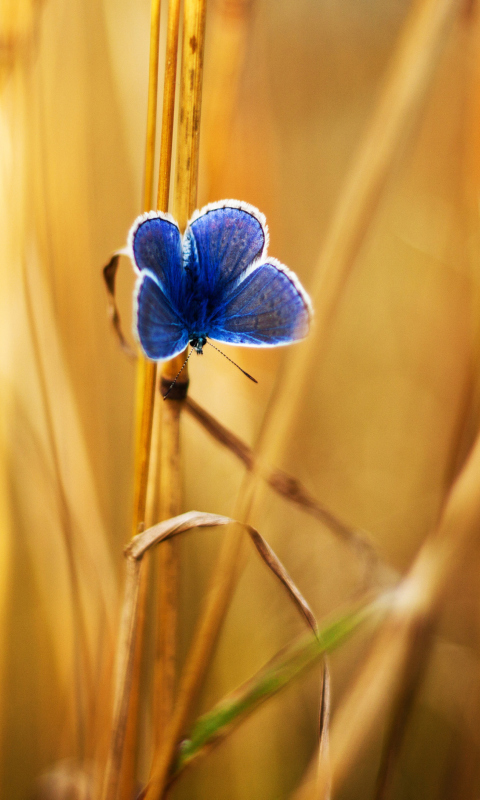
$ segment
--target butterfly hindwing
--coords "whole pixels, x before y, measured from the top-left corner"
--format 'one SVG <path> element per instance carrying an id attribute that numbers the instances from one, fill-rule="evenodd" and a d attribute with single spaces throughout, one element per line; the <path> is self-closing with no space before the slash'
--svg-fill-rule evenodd
<path id="1" fill-rule="evenodd" d="M 271 257 L 267 262 L 256 266 L 235 288 L 226 298 L 219 310 L 209 333 L 211 338 L 228 343 L 262 347 L 288 344 L 307 336 L 310 316 L 310 301 L 293 272 Z"/>
<path id="2" fill-rule="evenodd" d="M 186 231 L 184 243 L 184 263 L 187 268 L 197 272 L 196 278 L 204 288 L 205 292 L 227 293 L 254 261 L 263 255 L 268 241 L 268 231 L 265 218 L 258 210 L 248 204 L 235 201 L 224 201 L 220 204 L 211 204 L 194 214 Z"/>
<path id="3" fill-rule="evenodd" d="M 181 352 L 187 347 L 189 339 L 187 329 L 173 308 L 155 276 L 147 271 L 143 271 L 137 281 L 136 294 L 136 332 L 145 355 L 152 360 L 164 360 L 172 358 Z"/>

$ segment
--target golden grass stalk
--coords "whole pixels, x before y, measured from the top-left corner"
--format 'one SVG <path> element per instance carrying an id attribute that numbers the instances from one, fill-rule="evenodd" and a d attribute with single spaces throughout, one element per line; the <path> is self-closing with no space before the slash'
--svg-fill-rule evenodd
<path id="1" fill-rule="evenodd" d="M 351 527 L 341 520 L 315 498 L 299 480 L 279 469 L 267 468 L 259 462 L 253 449 L 235 434 L 224 426 L 196 402 L 191 397 L 187 397 L 184 404 L 187 412 L 217 441 L 226 447 L 243 462 L 248 471 L 256 472 L 257 476 L 263 478 L 271 488 L 284 498 L 294 503 L 328 527 L 339 539 L 347 544 L 365 560 L 365 572 L 364 581 L 367 585 L 375 577 L 380 558 L 371 539 L 365 532 Z"/>
<path id="2" fill-rule="evenodd" d="M 92 666 L 87 633 L 87 625 L 82 604 L 79 575 L 74 542 L 74 527 L 61 468 L 48 385 L 36 326 L 32 299 L 27 277 L 24 270 L 24 289 L 27 312 L 38 375 L 40 390 L 44 411 L 49 447 L 51 452 L 58 500 L 58 509 L 60 524 L 64 542 L 70 583 L 74 638 L 74 653 L 76 701 L 76 728 L 78 752 L 84 757 L 87 740 L 92 731 L 91 704 L 93 698 L 93 681 Z"/>
<path id="3" fill-rule="evenodd" d="M 117 659 L 117 676 L 115 696 L 115 724 L 113 730 L 109 763 L 105 778 L 104 795 L 105 800 L 116 797 L 119 787 L 119 770 L 126 741 L 133 680 L 135 679 L 137 646 L 139 635 L 139 617 L 143 610 L 142 586 L 145 582 L 144 575 L 143 558 L 150 548 L 162 542 L 164 547 L 174 536 L 193 528 L 223 526 L 237 523 L 230 518 L 203 512 L 191 511 L 159 523 L 134 537 L 125 549 L 127 561 L 127 571 Z M 319 631 L 315 618 L 309 606 L 275 554 L 258 532 L 249 525 L 241 525 L 242 530 L 248 533 L 261 557 L 287 591 L 294 604 L 315 634 Z"/>
<path id="4" fill-rule="evenodd" d="M 144 526 L 152 425 L 155 394 L 156 364 L 140 356 L 137 367 L 136 443 L 134 473 L 134 493 L 133 536 Z M 150 50 L 147 113 L 143 211 L 151 210 L 155 152 L 158 81 L 160 0 L 152 0 L 151 9 Z"/>
<path id="5" fill-rule="evenodd" d="M 154 702 L 153 731 L 154 749 L 160 747 L 163 734 L 171 714 L 175 687 L 178 581 L 179 564 L 176 547 L 173 542 L 168 542 L 157 553 L 158 594 L 157 601 L 157 623 L 154 674 Z M 180 510 L 181 499 L 179 426 L 181 403 L 172 398 L 167 404 L 157 404 L 157 416 L 156 425 L 158 433 L 156 467 L 151 476 L 151 493 L 154 498 L 154 515 L 149 524 L 175 516 Z M 157 206 L 160 211 L 167 211 L 169 203 L 176 84 L 180 5 L 180 0 L 169 0 L 166 53 Z M 161 381 L 173 371 L 178 371 L 176 358 L 173 364 L 164 364 Z M 188 373 L 182 376 L 178 387 L 185 387 L 188 383 Z"/>
<path id="6" fill-rule="evenodd" d="M 154 169 L 156 134 L 158 82 L 160 23 L 161 0 L 152 0 L 151 5 L 149 67 L 147 111 L 147 123 L 145 153 L 144 186 L 144 194 L 143 205 L 144 211 L 149 211 L 152 207 L 152 196 L 154 177 Z"/>
<path id="7" fill-rule="evenodd" d="M 181 230 L 185 229 L 188 220 L 195 209 L 197 201 L 198 169 L 200 125 L 205 30 L 206 0 L 186 0 L 184 8 L 181 82 L 177 150 L 177 161 L 174 206 L 175 215 Z"/>
<path id="8" fill-rule="evenodd" d="M 416 125 L 433 75 L 449 33 L 453 19 L 461 4 L 458 0 L 416 0 L 402 31 L 386 76 L 378 102 L 348 175 L 322 246 L 311 294 L 315 315 L 313 333 L 291 359 L 283 381 L 273 399 L 259 445 L 259 457 L 269 463 L 277 463 L 287 441 L 308 376 L 318 363 L 327 339 L 329 329 L 343 291 L 368 233 L 384 189 Z"/>
<path id="9" fill-rule="evenodd" d="M 324 774 L 327 778 L 324 782 L 323 800 L 330 800 L 331 796 L 330 763 L 329 743 L 330 733 L 331 697 L 331 685 L 329 665 L 327 657 L 325 655 L 322 676 L 322 683 L 319 734 L 318 761 L 318 771 L 319 781 Z M 318 792 L 319 800 L 321 796 Z"/>
<path id="10" fill-rule="evenodd" d="M 144 800 L 156 800 L 161 797 L 165 787 L 177 744 L 183 732 L 207 668 L 210 656 L 216 641 L 225 610 L 233 590 L 236 567 L 240 566 L 240 555 L 244 537 L 232 526 L 228 526 L 220 561 L 216 566 L 212 583 L 203 614 L 192 644 L 181 676 L 175 708 L 171 721 L 168 727 L 162 749 L 155 756 L 149 785 Z"/>
<path id="11" fill-rule="evenodd" d="M 190 3 L 185 4 L 181 92 L 175 212 L 182 229 L 195 206 L 198 164 L 198 152 L 205 17 L 205 3 Z M 112 746 L 106 774 L 104 793 L 105 798 L 115 798 L 118 788 L 123 799 L 133 791 L 137 719 L 138 713 L 141 643 L 146 591 L 146 571 L 143 567 L 143 580 L 139 582 L 136 610 L 136 625 L 140 634 L 126 636 L 130 646 L 136 650 L 136 658 L 131 662 L 132 655 L 125 656 L 116 694 Z M 157 749 L 161 746 L 163 729 L 169 717 L 173 701 L 176 645 L 176 591 L 178 567 L 176 556 L 168 544 L 160 558 L 160 594 L 158 602 L 158 638 L 155 669 L 155 701 L 154 740 Z M 138 370 L 139 397 L 137 419 L 137 435 L 134 506 L 134 536 L 144 526 L 157 366 L 141 357 Z M 180 404 L 172 397 L 162 410 L 159 465 L 160 473 L 159 499 L 156 513 L 162 518 L 170 517 L 178 511 L 180 503 L 179 425 Z M 179 2 L 171 0 L 169 10 L 163 117 L 158 196 L 159 209 L 166 210 L 168 205 L 172 145 L 179 15 Z M 158 60 L 158 29 L 159 13 L 157 5 L 152 4 L 152 13 L 145 191 L 145 203 L 150 202 L 155 138 L 153 115 L 156 111 Z M 178 370 L 178 358 L 164 364 L 161 382 L 169 384 Z M 124 750 L 128 761 L 120 788 L 117 779 Z M 186 388 L 188 377 L 185 371 L 178 387 Z M 125 691 L 130 698 L 130 712 L 125 711 Z M 124 635 L 121 647 L 126 648 Z"/>
<path id="12" fill-rule="evenodd" d="M 179 563 L 177 543 L 169 540 L 157 553 L 156 559 L 158 582 L 156 643 L 155 647 L 153 740 L 155 749 L 160 748 L 164 733 L 172 712 L 176 682 L 177 622 Z M 159 470 L 159 487 L 158 520 L 164 520 L 175 516 L 180 512 L 181 498 L 180 432 L 179 430 L 181 406 L 180 400 L 167 400 L 159 412 L 161 419 L 158 466 Z"/>
<path id="13" fill-rule="evenodd" d="M 201 150 L 205 160 L 205 166 L 202 172 L 206 178 L 207 185 L 205 193 L 208 198 L 214 200 L 222 196 L 225 169 L 229 154 L 230 136 L 238 104 L 239 87 L 245 60 L 254 0 L 218 0 L 212 7 L 211 26 L 209 21 L 209 34 L 212 50 L 215 54 L 214 67 L 208 74 L 208 91 L 204 111 L 204 118 L 208 132 Z"/>
<path id="14" fill-rule="evenodd" d="M 147 583 L 147 573 L 144 568 L 142 581 L 139 591 L 140 602 L 136 622 L 139 634 L 134 641 L 132 659 L 133 676 L 131 681 L 126 713 L 128 718 L 125 722 L 125 732 L 118 732 L 124 710 L 117 695 L 114 700 L 114 712 L 111 744 L 105 772 L 103 795 L 106 799 L 115 800 L 118 790 L 121 800 L 129 800 L 133 794 L 135 781 L 135 760 L 139 709 L 141 658 Z M 156 364 L 140 356 L 137 363 L 137 375 L 135 433 L 133 536 L 143 529 L 145 523 L 146 501 L 156 381 Z M 160 11 L 160 0 L 151 0 L 151 15 L 149 70 L 143 207 L 144 211 L 150 210 L 154 171 L 157 109 Z M 124 736 L 128 744 L 124 748 Z"/>
<path id="15" fill-rule="evenodd" d="M 392 713 L 385 738 L 380 765 L 377 776 L 375 794 L 375 800 L 387 800 L 392 787 L 392 782 L 398 758 L 417 693 L 424 677 L 434 642 L 433 634 L 436 626 L 437 614 L 432 614 L 429 619 L 423 626 L 419 626 L 416 635 L 416 640 L 412 644 L 411 657 L 406 661 L 404 670 L 398 682 L 399 689 L 392 703 Z"/>
<path id="16" fill-rule="evenodd" d="M 247 532 L 260 557 L 286 590 L 290 598 L 315 635 L 318 630 L 318 625 L 314 615 L 307 602 L 279 559 L 258 531 L 249 525 L 221 515 L 214 515 L 204 512 L 190 511 L 159 523 L 133 538 L 131 542 L 125 549 L 126 556 L 140 561 L 150 547 L 173 538 L 178 534 L 195 527 L 238 525 Z"/>
<path id="17" fill-rule="evenodd" d="M 162 746 L 154 759 L 150 780 L 145 793 L 145 800 L 153 800 L 162 796 L 167 784 L 178 741 L 187 721 L 191 702 L 199 685 L 199 680 L 204 674 L 206 667 L 204 653 L 197 650 L 182 674 L 176 705 Z M 318 628 L 314 615 L 300 592 L 276 556 L 266 542 L 252 526 L 219 516 L 217 524 L 227 524 L 226 536 L 232 541 L 231 530 L 238 527 L 241 537 L 244 529 L 248 531 L 261 557 L 288 591 L 290 597 L 315 633 Z M 231 588 L 225 585 L 225 571 L 220 569 L 214 576 L 215 587 L 218 593 L 227 594 Z M 214 642 L 206 638 L 199 641 L 204 642 L 207 652 Z M 205 637 L 211 636 L 211 629 L 205 631 Z M 188 514 L 182 516 L 188 518 Z M 200 512 L 190 512 L 196 514 Z"/>
<path id="18" fill-rule="evenodd" d="M 177 141 L 177 154 L 174 213 L 182 232 L 196 206 L 198 174 L 199 133 L 201 105 L 206 3 L 188 1 L 184 7 L 182 56 Z M 156 754 L 160 751 L 172 713 L 175 687 L 178 578 L 179 565 L 176 543 L 168 542 L 158 553 L 159 589 L 157 619 L 157 635 L 154 677 L 154 745 Z M 160 442 L 159 520 L 167 519 L 179 513 L 181 502 L 180 441 L 179 430 L 182 402 L 188 387 L 188 370 L 186 366 L 161 410 Z M 159 208 L 166 210 L 168 205 L 171 158 L 179 18 L 179 1 L 173 0 L 169 8 L 169 29 L 167 39 L 167 61 L 165 77 L 164 106 L 158 197 Z M 161 381 L 162 393 L 167 392 L 186 358 L 184 353 L 163 365 Z"/>
<path id="19" fill-rule="evenodd" d="M 324 670 L 322 676 L 322 694 L 320 715 L 319 740 L 316 755 L 311 761 L 307 771 L 307 775 L 291 797 L 291 800 L 306 800 L 307 793 L 311 791 L 316 793 L 318 800 L 330 800 L 332 791 L 330 768 L 330 713 L 331 709 L 330 688 L 330 677 L 327 659 L 325 655 L 324 664 Z M 385 604 L 386 611 L 389 604 Z"/>
<path id="20" fill-rule="evenodd" d="M 315 331 L 303 346 L 297 349 L 295 361 L 286 372 L 285 379 L 274 399 L 264 429 L 260 446 L 260 461 L 272 464 L 276 463 L 289 433 L 294 413 L 314 358 L 317 362 L 344 286 L 367 234 L 381 195 L 401 150 L 413 128 L 449 30 L 449 25 L 458 6 L 457 0 L 419 0 L 410 14 L 398 44 L 377 106 L 348 178 L 320 256 L 319 276 L 313 289 L 313 302 L 316 312 Z M 180 683 L 179 697 L 163 752 L 156 760 L 147 800 L 155 800 L 166 780 L 177 741 L 181 735 L 202 681 L 230 599 L 239 567 L 242 543 L 239 531 L 232 528 L 226 534 L 202 616 L 198 624 Z M 245 519 L 255 501 L 260 499 L 259 483 L 253 475 L 247 478 L 241 510 L 236 513 L 237 518 Z"/>
<path id="21" fill-rule="evenodd" d="M 222 518 L 190 512 L 181 519 L 175 518 L 135 536 L 125 552 L 127 557 L 127 570 L 125 593 L 117 654 L 117 670 L 115 696 L 114 719 L 109 757 L 105 774 L 102 798 L 106 800 L 115 800 L 119 792 L 125 789 L 120 784 L 123 756 L 126 743 L 130 744 L 128 728 L 131 724 L 132 695 L 134 690 L 134 683 L 138 677 L 138 641 L 141 636 L 140 618 L 144 613 L 145 599 L 143 588 L 146 584 L 146 571 L 143 557 L 149 548 L 163 539 L 190 528 L 205 525 L 225 524 Z"/>
<path id="22" fill-rule="evenodd" d="M 418 644 L 426 634 L 439 611 L 460 569 L 478 542 L 478 530 L 480 522 L 480 436 L 478 436 L 464 467 L 453 486 L 439 524 L 422 546 L 410 570 L 395 592 L 396 598 L 393 610 L 384 624 L 376 643 L 360 674 L 334 719 L 331 735 L 331 764 L 333 784 L 337 787 L 369 738 L 391 698 L 396 696 L 399 686 L 417 654 Z M 312 791 L 309 797 L 314 798 L 318 796 Z"/>
<path id="23" fill-rule="evenodd" d="M 328 653 L 340 646 L 362 625 L 368 621 L 375 623 L 384 615 L 391 602 L 389 592 L 362 606 L 351 606 L 323 624 L 315 636 L 303 635 L 277 653 L 271 660 L 245 683 L 223 698 L 209 711 L 196 720 L 190 733 L 179 745 L 176 759 L 170 778 L 170 782 L 177 779 L 183 770 L 209 753 L 211 749 L 222 741 L 262 705 L 296 680 Z M 329 683 L 328 670 L 322 673 L 322 692 L 319 734 L 322 763 L 328 760 L 329 698 Z"/>
<path id="24" fill-rule="evenodd" d="M 165 72 L 163 102 L 163 109 L 160 148 L 159 174 L 157 200 L 157 208 L 162 211 L 168 211 L 172 154 L 176 81 L 177 69 L 177 58 L 179 27 L 180 0 L 169 0 L 168 15 Z"/>

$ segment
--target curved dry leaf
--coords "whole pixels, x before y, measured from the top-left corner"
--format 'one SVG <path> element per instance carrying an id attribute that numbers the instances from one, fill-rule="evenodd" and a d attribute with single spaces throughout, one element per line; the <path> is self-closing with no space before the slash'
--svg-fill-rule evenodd
<path id="1" fill-rule="evenodd" d="M 119 257 L 124 254 L 123 251 L 117 251 L 112 256 L 109 261 L 102 270 L 103 277 L 107 293 L 108 309 L 108 314 L 114 331 L 121 348 L 130 359 L 135 360 L 137 356 L 135 349 L 130 345 L 125 336 L 122 329 L 120 316 L 116 302 L 115 295 L 115 287 L 116 275 L 119 265 Z"/>
<path id="2" fill-rule="evenodd" d="M 293 602 L 316 634 L 317 624 L 312 611 L 289 575 L 271 548 L 256 530 L 250 526 L 225 516 L 196 511 L 190 511 L 159 523 L 132 538 L 124 551 L 127 561 L 127 575 L 118 649 L 117 654 L 117 682 L 114 701 L 114 722 L 112 728 L 110 751 L 105 774 L 103 793 L 104 800 L 113 800 L 116 796 L 125 740 L 130 696 L 131 692 L 138 617 L 142 561 L 143 557 L 150 548 L 181 533 L 195 528 L 223 526 L 234 524 L 243 526 L 252 539 L 261 557 L 286 589 Z"/>

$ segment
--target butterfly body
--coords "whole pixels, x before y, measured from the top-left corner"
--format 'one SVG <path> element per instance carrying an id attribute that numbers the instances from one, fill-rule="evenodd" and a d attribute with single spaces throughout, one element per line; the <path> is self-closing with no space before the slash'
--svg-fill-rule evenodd
<path id="1" fill-rule="evenodd" d="M 203 348 L 207 342 L 207 338 L 205 336 L 195 337 L 195 336 L 190 339 L 190 345 L 198 354 L 203 355 Z"/>
<path id="2" fill-rule="evenodd" d="M 308 296 L 293 273 L 274 259 L 266 256 L 268 233 L 264 216 L 252 206 L 236 201 L 224 201 L 195 212 L 183 237 L 174 219 L 168 214 L 153 211 L 136 219 L 129 235 L 129 249 L 138 277 L 135 294 L 134 324 L 135 331 L 146 356 L 154 360 L 170 359 L 185 349 L 189 343 L 200 355 L 208 338 L 232 344 L 261 347 L 288 344 L 304 337 L 308 331 L 311 310 Z"/>

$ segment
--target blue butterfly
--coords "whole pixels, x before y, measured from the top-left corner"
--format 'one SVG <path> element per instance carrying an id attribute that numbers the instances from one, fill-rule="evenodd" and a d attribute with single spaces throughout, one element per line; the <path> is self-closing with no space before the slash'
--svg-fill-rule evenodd
<path id="1" fill-rule="evenodd" d="M 170 214 L 157 211 L 146 213 L 137 218 L 129 232 L 128 251 L 138 275 L 134 298 L 134 331 L 147 358 L 158 361 L 170 359 L 184 351 L 189 343 L 200 354 L 208 338 L 229 344 L 262 347 L 285 345 L 307 336 L 311 311 L 310 300 L 295 274 L 275 259 L 267 257 L 268 231 L 264 215 L 251 205 L 234 199 L 208 205 L 194 213 L 183 237 L 175 220 Z"/>

